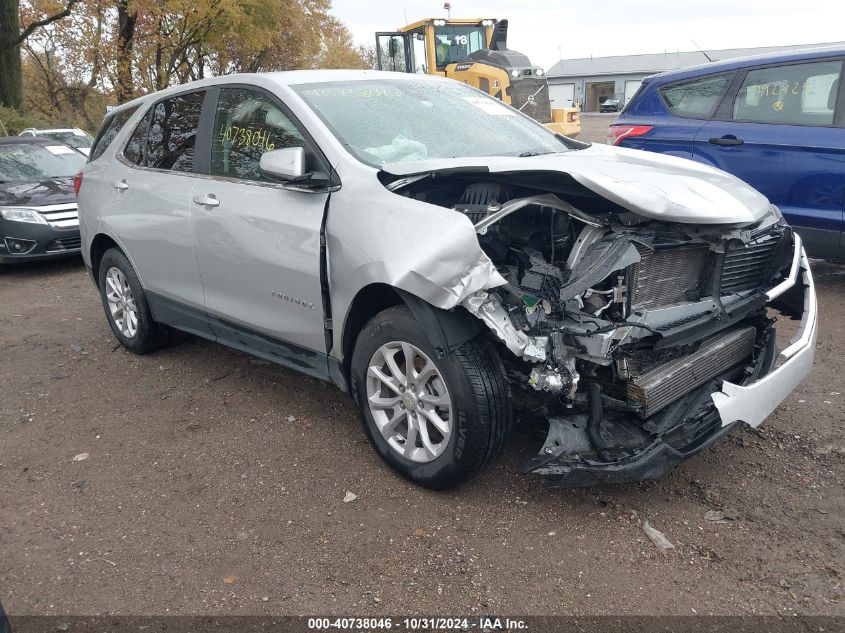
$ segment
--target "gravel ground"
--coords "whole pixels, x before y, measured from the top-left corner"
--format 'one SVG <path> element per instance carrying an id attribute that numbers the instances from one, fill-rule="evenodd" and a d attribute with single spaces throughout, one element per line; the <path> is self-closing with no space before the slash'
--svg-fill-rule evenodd
<path id="1" fill-rule="evenodd" d="M 79 260 L 7 269 L 0 273 L 0 597 L 10 614 L 478 614 L 844 614 L 843 587 L 845 564 L 845 434 L 842 427 L 845 332 L 838 324 L 845 309 L 845 266 L 815 264 L 822 318 L 815 371 L 758 430 L 739 429 L 661 481 L 581 490 L 550 490 L 540 479 L 521 475 L 518 467 L 538 449 L 537 441 L 515 432 L 498 464 L 455 492 L 435 493 L 412 487 L 387 469 L 368 446 L 349 398 L 331 386 L 187 335 L 159 353 L 138 358 L 118 347 L 106 323 L 99 300 Z M 662 554 L 642 531 L 644 518 L 665 534 L 675 549 Z M 726 516 L 723 522 L 707 521 L 704 514 L 717 509 Z M 344 504 L 347 491 L 358 497 Z"/>
<path id="2" fill-rule="evenodd" d="M 582 113 L 581 118 L 582 129 L 580 134 L 577 136 L 578 140 L 592 142 L 605 143 L 608 126 L 615 120 L 618 114 Z"/>
<path id="3" fill-rule="evenodd" d="M 159 353 L 137 358 L 115 344 L 88 276 L 78 260 L 6 270 L 0 279 L 0 598 L 11 614 L 116 613 L 299 614 L 379 612 L 569 614 L 813 613 L 844 614 L 842 595 L 845 525 L 845 439 L 842 416 L 845 333 L 837 324 L 845 308 L 845 268 L 821 263 L 815 265 L 823 317 L 815 369 L 807 381 L 758 430 L 739 430 L 658 482 L 580 490 L 549 490 L 540 479 L 519 474 L 519 465 L 539 447 L 517 432 L 496 466 L 457 491 L 437 494 L 412 487 L 385 468 L 366 443 L 350 400 L 333 387 L 187 335 Z M 676 546 L 662 554 L 640 529 L 645 517 Z M 705 520 L 704 513 L 719 509 L 731 518 L 722 524 Z M 347 490 L 359 497 L 344 504 Z"/>

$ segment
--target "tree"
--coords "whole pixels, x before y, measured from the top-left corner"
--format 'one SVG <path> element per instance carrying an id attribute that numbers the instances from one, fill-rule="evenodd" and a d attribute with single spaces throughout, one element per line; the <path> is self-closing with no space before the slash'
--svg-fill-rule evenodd
<path id="1" fill-rule="evenodd" d="M 212 75 L 308 68 L 370 68 L 375 56 L 369 48 L 356 48 L 346 27 L 330 14 L 331 0 L 85 0 L 74 7 L 71 16 L 34 31 L 23 46 L 24 104 L 30 112 L 95 131 L 103 115 L 106 103 L 123 102 L 142 94 Z M 31 23 L 50 15 L 48 6 L 27 6 L 21 21 Z M 32 3 L 65 2 L 69 0 L 20 0 Z"/>
<path id="2" fill-rule="evenodd" d="M 351 35 L 346 26 L 341 23 L 334 18 L 328 18 L 322 27 L 322 49 L 317 65 L 320 68 L 336 69 L 351 68 L 363 69 L 373 67 L 363 57 L 360 49 L 356 48 Z"/>
<path id="3" fill-rule="evenodd" d="M 368 69 L 377 69 L 377 63 L 378 61 L 376 49 L 373 45 L 358 45 L 356 50 L 363 63 L 363 68 Z"/>
<path id="4" fill-rule="evenodd" d="M 133 61 L 132 57 L 134 48 L 135 28 L 138 16 L 129 6 L 129 0 L 117 0 L 117 44 L 115 94 L 118 104 L 134 98 L 134 85 L 132 69 Z"/>
<path id="5" fill-rule="evenodd" d="M 22 77 L 24 86 L 23 105 L 26 112 L 44 117 L 64 126 L 78 126 L 93 132 L 100 125 L 112 84 L 111 78 L 115 72 L 114 65 L 115 17 L 114 0 L 86 0 L 76 6 L 71 16 L 37 32 L 29 38 L 23 47 L 23 60 Z"/>
<path id="6" fill-rule="evenodd" d="M 70 15 L 74 7 L 81 0 L 67 0 L 65 4 L 52 8 L 52 11 L 32 20 L 22 29 L 20 25 L 21 21 L 19 15 L 20 9 L 19 0 L 0 0 L 0 105 L 15 108 L 20 108 L 22 101 L 21 66 L 21 45 L 32 35 L 40 29 Z"/>

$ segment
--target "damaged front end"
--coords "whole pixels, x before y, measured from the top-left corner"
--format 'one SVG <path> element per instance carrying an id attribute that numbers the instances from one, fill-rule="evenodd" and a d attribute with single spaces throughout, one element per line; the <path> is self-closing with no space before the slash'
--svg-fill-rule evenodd
<path id="1" fill-rule="evenodd" d="M 457 170 L 406 177 L 385 183 L 393 192 L 464 213 L 475 226 L 479 243 L 506 283 L 472 292 L 459 304 L 486 325 L 501 345 L 520 423 L 539 426 L 546 435 L 540 452 L 525 465 L 525 471 L 548 476 L 554 485 L 573 486 L 657 478 L 716 440 L 740 421 L 756 427 L 804 377 L 812 364 L 816 325 L 814 285 L 799 238 L 786 224 L 775 207 L 755 221 L 720 225 L 670 221 L 635 213 L 565 175 L 529 172 L 488 174 Z M 779 355 L 775 344 L 775 311 L 801 322 L 797 337 Z"/>

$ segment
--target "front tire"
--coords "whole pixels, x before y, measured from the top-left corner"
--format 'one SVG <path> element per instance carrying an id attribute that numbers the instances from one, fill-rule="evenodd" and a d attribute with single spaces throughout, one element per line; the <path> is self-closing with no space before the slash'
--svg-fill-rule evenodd
<path id="1" fill-rule="evenodd" d="M 500 358 L 489 342 L 479 337 L 466 342 L 443 358 L 437 358 L 434 348 L 409 310 L 403 305 L 380 312 L 364 327 L 357 340 L 351 363 L 351 388 L 360 411 L 365 432 L 381 458 L 402 475 L 417 484 L 430 489 L 445 489 L 453 487 L 474 476 L 501 453 L 512 419 L 509 384 Z"/>
<path id="2" fill-rule="evenodd" d="M 127 257 L 119 249 L 110 249 L 103 256 L 99 265 L 98 282 L 102 303 L 110 326 L 115 337 L 127 350 L 140 355 L 145 354 L 160 347 L 162 339 L 162 331 L 153 319 L 138 277 Z"/>

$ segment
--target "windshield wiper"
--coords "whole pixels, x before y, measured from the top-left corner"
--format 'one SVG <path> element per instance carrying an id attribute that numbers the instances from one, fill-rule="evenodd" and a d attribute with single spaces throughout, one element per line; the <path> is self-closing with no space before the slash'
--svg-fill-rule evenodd
<path id="1" fill-rule="evenodd" d="M 593 144 L 591 143 L 570 138 L 556 132 L 555 137 L 566 146 L 569 150 L 580 150 L 588 148 Z"/>
<path id="2" fill-rule="evenodd" d="M 518 154 L 518 157 L 531 157 L 545 155 L 553 154 L 558 152 L 548 151 L 534 151 L 528 150 L 530 151 L 525 151 Z"/>

